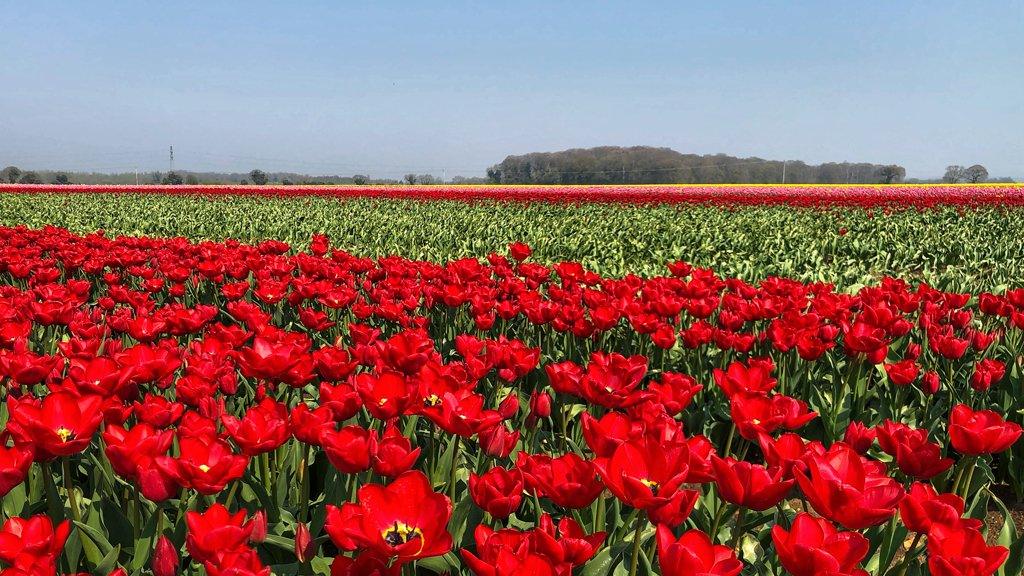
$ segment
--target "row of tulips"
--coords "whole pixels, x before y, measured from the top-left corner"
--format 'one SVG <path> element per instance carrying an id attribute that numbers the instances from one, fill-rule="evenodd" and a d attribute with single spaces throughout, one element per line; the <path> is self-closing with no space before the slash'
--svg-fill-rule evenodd
<path id="1" fill-rule="evenodd" d="M 317 235 L 302 253 L 277 240 L 254 245 L 136 237 L 77 236 L 61 229 L 0 228 L 0 374 L 2 386 L 0 576 L 75 574 L 245 576 L 275 574 L 369 575 L 442 573 L 486 576 L 539 575 L 961 575 L 1020 574 L 1024 552 L 1011 508 L 1021 500 L 1021 343 L 1024 326 L 1024 289 L 975 294 L 945 292 L 892 279 L 847 294 L 829 286 L 771 277 L 755 285 L 679 262 L 669 263 L 663 276 L 606 278 L 570 261 L 548 266 L 531 262 L 531 247 L 516 242 L 505 253 L 448 262 L 356 258 Z"/>
<path id="2" fill-rule="evenodd" d="M 222 196 L 377 198 L 436 201 L 441 200 L 477 201 L 488 200 L 525 202 L 653 204 L 782 205 L 816 207 L 831 206 L 885 207 L 978 206 L 1024 206 L 1024 187 L 1018 184 L 842 185 L 792 185 L 778 184 L 756 185 L 611 185 L 603 186 L 581 185 L 422 185 L 418 186 L 292 185 L 249 186 L 227 185 L 50 185 L 0 184 L 0 193 L 119 194 L 140 194 Z"/>

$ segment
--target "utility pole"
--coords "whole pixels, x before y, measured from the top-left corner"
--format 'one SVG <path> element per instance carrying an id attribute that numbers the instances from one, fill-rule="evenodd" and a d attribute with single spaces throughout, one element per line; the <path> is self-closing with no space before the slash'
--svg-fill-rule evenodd
<path id="1" fill-rule="evenodd" d="M 139 186 L 139 178 L 138 169 L 136 166 L 135 171 L 135 176 L 136 186 Z"/>
<path id="2" fill-rule="evenodd" d="M 783 162 L 782 180 L 782 184 L 785 184 L 786 180 L 786 166 L 787 162 L 785 159 Z"/>
<path id="3" fill-rule="evenodd" d="M 169 165 L 169 172 L 173 172 L 174 170 L 174 158 L 173 145 L 170 146 Z"/>

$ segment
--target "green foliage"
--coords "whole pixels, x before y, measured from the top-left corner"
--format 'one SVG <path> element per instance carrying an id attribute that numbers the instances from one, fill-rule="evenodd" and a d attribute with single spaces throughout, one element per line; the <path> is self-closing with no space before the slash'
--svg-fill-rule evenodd
<path id="1" fill-rule="evenodd" d="M 1024 276 L 1024 235 L 1013 232 L 1024 226 L 1024 210 L 999 208 L 906 210 L 886 214 L 857 209 L 816 210 L 771 206 L 730 209 L 704 206 L 559 205 L 551 204 L 428 202 L 370 199 L 341 200 L 321 198 L 272 199 L 256 197 L 209 198 L 145 195 L 9 195 L 0 196 L 0 224 L 39 227 L 49 224 L 66 227 L 79 234 L 104 229 L 109 234 L 178 236 L 217 240 L 229 238 L 251 241 L 274 238 L 304 247 L 313 233 L 327 233 L 334 244 L 361 256 L 397 254 L 414 258 L 443 260 L 503 251 L 509 242 L 524 241 L 535 247 L 535 258 L 542 262 L 576 260 L 601 273 L 611 275 L 664 273 L 664 263 L 679 259 L 715 269 L 719 274 L 755 280 L 771 275 L 832 282 L 846 288 L 869 283 L 884 275 L 927 282 L 939 288 L 978 291 L 1016 283 Z"/>

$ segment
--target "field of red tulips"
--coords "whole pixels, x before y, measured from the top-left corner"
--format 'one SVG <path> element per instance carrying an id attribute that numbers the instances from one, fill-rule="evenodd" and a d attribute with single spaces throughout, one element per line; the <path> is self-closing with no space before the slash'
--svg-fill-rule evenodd
<path id="1" fill-rule="evenodd" d="M 1024 448 L 1019 441 L 1024 403 L 1024 289 L 948 291 L 887 277 L 856 288 L 770 276 L 750 281 L 673 259 L 659 274 L 610 276 L 573 261 L 538 263 L 529 245 L 517 242 L 483 257 L 431 260 L 355 255 L 321 234 L 295 248 L 279 240 L 244 242 L 73 233 L 61 228 L 1 227 L 0 236 L 1 493 L 0 576 L 97 575 L 209 576 L 457 574 L 483 576 L 737 576 L 951 576 L 1020 575 L 1024 561 L 1018 506 L 1024 499 Z"/>
<path id="2" fill-rule="evenodd" d="M 0 184 L 0 193 L 48 194 L 128 194 L 230 196 L 250 196 L 275 198 L 320 197 L 341 199 L 368 198 L 432 201 L 443 200 L 578 203 L 751 205 L 781 205 L 811 207 L 848 206 L 852 207 L 1008 206 L 1024 206 L 1024 185 L 1018 184 L 795 185 L 791 184 L 744 185 L 715 185 L 685 184 L 578 186 L 554 185 L 403 185 L 386 186 L 328 185 L 273 185 L 267 186 L 221 185 L 177 186 L 171 185 L 50 185 Z"/>

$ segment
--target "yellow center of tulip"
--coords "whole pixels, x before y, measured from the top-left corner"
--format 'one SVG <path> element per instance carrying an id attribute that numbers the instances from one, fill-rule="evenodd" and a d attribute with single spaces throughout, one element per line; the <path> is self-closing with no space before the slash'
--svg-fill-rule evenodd
<path id="1" fill-rule="evenodd" d="M 56 434 L 60 437 L 61 441 L 66 443 L 67 442 L 75 437 L 75 433 L 71 430 L 67 428 L 62 426 L 56 430 Z"/>
<path id="2" fill-rule="evenodd" d="M 204 464 L 203 464 L 199 466 L 199 468 L 203 473 L 209 472 L 210 468 L 208 465 Z"/>
<path id="3" fill-rule="evenodd" d="M 422 539 L 422 533 L 419 528 L 410 526 L 402 522 L 396 521 L 393 525 L 381 532 L 382 537 L 386 543 L 393 547 L 406 543 L 414 539 Z"/>
<path id="4" fill-rule="evenodd" d="M 437 394 L 432 394 L 423 400 L 424 405 L 432 407 L 441 404 L 441 400 Z"/>
<path id="5" fill-rule="evenodd" d="M 658 482 L 652 480 L 646 479 L 640 479 L 641 483 L 650 488 L 653 494 L 656 494 L 660 486 Z"/>

